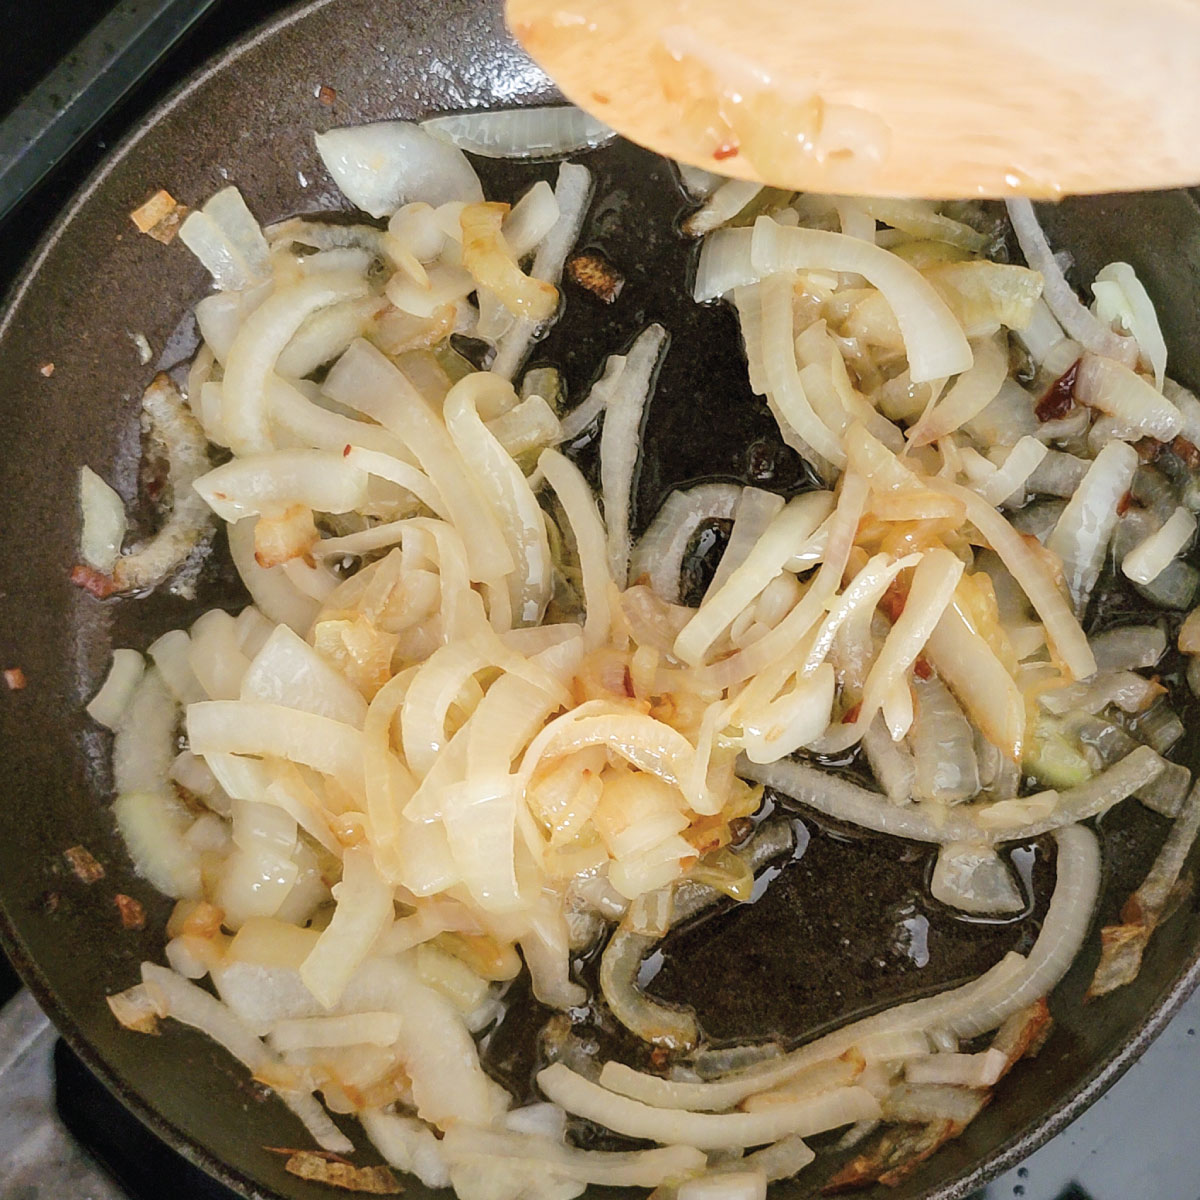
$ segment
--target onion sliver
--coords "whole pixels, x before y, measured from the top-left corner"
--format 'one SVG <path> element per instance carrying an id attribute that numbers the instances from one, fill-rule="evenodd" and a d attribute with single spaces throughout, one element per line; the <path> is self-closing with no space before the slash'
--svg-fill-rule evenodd
<path id="1" fill-rule="evenodd" d="M 1049 639 L 1073 678 L 1082 680 L 1095 672 L 1095 661 L 1084 632 L 1044 561 L 1029 547 L 1003 516 L 982 498 L 969 489 L 942 480 L 930 481 L 930 486 L 962 501 L 966 509 L 967 518 L 1001 559 L 1042 619 Z"/>
<path id="2" fill-rule="evenodd" d="M 607 538 L 609 573 L 620 588 L 626 586 L 631 545 L 629 529 L 632 492 L 640 446 L 640 435 L 660 360 L 665 351 L 668 336 L 662 326 L 653 323 L 640 334 L 628 351 L 625 364 L 606 403 L 601 442 L 601 480 Z"/>
<path id="3" fill-rule="evenodd" d="M 189 706 L 186 723 L 190 747 L 195 754 L 224 753 L 279 757 L 314 769 L 334 778 L 357 795 L 363 795 L 362 735 L 357 729 L 326 717 L 260 701 L 207 701 Z"/>
<path id="4" fill-rule="evenodd" d="M 281 450 L 269 454 L 240 456 L 195 480 L 195 488 L 217 515 L 229 522 L 235 522 L 245 516 L 276 512 L 293 505 L 301 505 L 320 512 L 337 513 L 351 512 L 367 503 L 367 476 L 363 471 L 347 463 L 343 455 L 317 450 Z"/>
<path id="5" fill-rule="evenodd" d="M 727 520 L 733 517 L 742 489 L 734 484 L 711 483 L 697 485 L 684 491 L 674 491 L 669 494 L 652 522 L 634 548 L 631 558 L 629 577 L 634 584 L 645 576 L 656 595 L 667 603 L 678 604 L 680 600 L 680 587 L 683 559 L 691 540 L 704 522 L 712 520 Z"/>
<path id="6" fill-rule="evenodd" d="M 175 973 L 150 963 L 142 963 L 142 978 L 147 987 L 164 1001 L 162 1014 L 199 1030 L 224 1048 L 250 1070 L 256 1078 L 269 1084 L 299 1119 L 322 1148 L 337 1154 L 353 1153 L 353 1143 L 337 1128 L 310 1092 L 303 1087 L 298 1076 L 275 1054 L 221 1001 Z"/>
<path id="7" fill-rule="evenodd" d="M 260 453 L 272 449 L 269 417 L 268 386 L 278 358 L 307 318 L 320 309 L 345 300 L 355 299 L 367 292 L 367 282 L 356 274 L 329 273 L 315 275 L 278 289 L 245 319 L 229 351 L 222 387 L 221 423 L 232 450 L 239 455 Z"/>
<path id="8" fill-rule="evenodd" d="M 596 1121 L 613 1131 L 666 1144 L 687 1144 L 702 1149 L 732 1149 L 772 1142 L 789 1135 L 805 1136 L 880 1116 L 878 1101 L 861 1087 L 835 1089 L 817 1096 L 756 1113 L 692 1113 L 681 1110 L 658 1109 L 619 1095 L 581 1077 L 559 1062 L 538 1072 L 537 1085 L 547 1097 L 571 1113 Z"/>
<path id="9" fill-rule="evenodd" d="M 1129 489 L 1139 462 L 1137 452 L 1125 442 L 1114 440 L 1104 446 L 1091 465 L 1046 542 L 1047 548 L 1060 557 L 1076 613 L 1082 616 L 1098 577 L 1119 515 L 1120 501 Z"/>
<path id="10" fill-rule="evenodd" d="M 1068 824 L 1098 816 L 1157 777 L 1164 768 L 1164 760 L 1149 746 L 1140 746 L 1104 772 L 1073 788 L 1039 794 L 1053 802 L 1050 814 L 1036 820 L 1020 820 L 1008 825 L 987 817 L 1002 804 L 958 805 L 942 818 L 921 813 L 915 806 L 897 807 L 888 803 L 885 797 L 803 763 L 788 760 L 765 765 L 739 759 L 739 774 L 783 793 L 827 815 L 880 833 L 938 844 L 954 842 L 994 844 L 1023 841 Z M 1031 797 L 1010 803 L 1025 805 Z"/>
<path id="11" fill-rule="evenodd" d="M 582 572 L 586 615 L 584 629 L 585 642 L 590 649 L 595 649 L 607 641 L 611 624 L 613 583 L 609 573 L 605 529 L 590 488 L 577 467 L 557 451 L 546 449 L 538 459 L 539 468 L 558 497 L 574 535 Z"/>
<path id="12" fill-rule="evenodd" d="M 477 202 L 483 199 L 479 181 L 463 152 L 415 125 L 397 120 L 328 131 L 315 136 L 317 150 L 335 182 L 350 201 L 377 219 L 392 214 L 403 204 L 421 200 L 436 207 L 451 201 Z"/>
<path id="13" fill-rule="evenodd" d="M 115 649 L 113 653 L 110 668 L 101 687 L 86 707 L 87 714 L 100 724 L 111 730 L 117 728 L 142 678 L 146 663 L 141 654 L 131 649 Z"/>
<path id="14" fill-rule="evenodd" d="M 420 128 L 435 137 L 481 157 L 524 159 L 551 158 L 597 148 L 616 138 L 616 132 L 577 107 L 561 105 L 486 112 L 471 112 L 455 115 L 435 117 L 421 122 Z"/>
<path id="15" fill-rule="evenodd" d="M 1196 531 L 1196 519 L 1188 509 L 1179 506 L 1158 531 L 1147 537 L 1125 555 L 1121 565 L 1122 572 L 1136 583 L 1147 584 L 1155 580 L 1192 540 Z"/>
<path id="16" fill-rule="evenodd" d="M 1125 436 L 1143 436 L 1169 442 L 1181 432 L 1183 425 L 1182 415 L 1177 407 L 1151 384 L 1122 363 L 1093 354 L 1085 354 L 1080 361 L 1075 377 L 1074 396 L 1082 403 L 1114 417 Z"/>
<path id="17" fill-rule="evenodd" d="M 820 269 L 861 274 L 884 294 L 896 315 L 907 350 L 911 380 L 915 383 L 946 378 L 969 369 L 973 360 L 971 349 L 956 319 L 935 289 L 913 268 L 893 254 L 861 240 L 819 230 L 784 227 L 766 216 L 755 221 L 751 256 L 755 267 L 764 275 L 781 271 Z"/>
<path id="18" fill-rule="evenodd" d="M 1050 248 L 1030 201 L 1024 197 L 1006 201 L 1010 220 L 1028 266 L 1044 277 L 1044 300 L 1069 336 L 1093 352 L 1131 365 L 1136 359 L 1137 347 L 1133 339 L 1120 336 L 1103 327 L 1081 302 L 1067 281 Z"/>
<path id="19" fill-rule="evenodd" d="M 79 493 L 82 524 L 80 539 L 80 554 L 82 561 L 96 570 L 106 574 L 111 572 L 120 554 L 127 526 L 127 520 L 123 501 L 117 492 L 88 467 L 84 466 L 80 472 L 80 486 Z"/>

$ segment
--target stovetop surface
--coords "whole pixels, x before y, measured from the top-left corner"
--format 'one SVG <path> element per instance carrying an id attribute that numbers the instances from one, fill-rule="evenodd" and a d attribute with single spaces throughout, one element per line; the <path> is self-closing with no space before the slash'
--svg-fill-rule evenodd
<path id="1" fill-rule="evenodd" d="M 229 1193 L 161 1145 L 100 1086 L 57 1039 L 5 960 L 0 955 L 0 1200 L 162 1200 L 225 1200 Z M 1200 1200 L 1200 1139 L 1194 1135 L 1195 1112 L 1200 1096 L 1200 1062 L 1196 1032 L 1200 1025 L 1200 998 L 1196 996 L 1128 1074 L 1087 1113 L 1028 1160 L 990 1185 L 978 1200 Z M 289 5 L 276 0 L 221 0 L 191 30 L 0 225 L 0 296 L 8 289 L 36 241 L 109 148 L 170 88 L 236 37 Z M 21 99 L 113 5 L 97 0 L 0 0 L 0 119 L 13 110 Z"/>

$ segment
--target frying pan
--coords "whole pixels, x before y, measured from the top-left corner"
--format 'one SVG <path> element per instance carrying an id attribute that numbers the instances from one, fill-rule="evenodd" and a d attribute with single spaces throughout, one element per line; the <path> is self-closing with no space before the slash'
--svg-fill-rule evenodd
<path id="1" fill-rule="evenodd" d="M 290 12 L 228 51 L 155 110 L 84 188 L 35 253 L 0 322 L 0 492 L 4 506 L 0 563 L 0 666 L 21 666 L 29 686 L 0 695 L 0 787 L 5 814 L 0 849 L 0 935 L 17 968 L 75 1051 L 146 1125 L 244 1197 L 328 1197 L 326 1189 L 291 1178 L 265 1146 L 307 1145 L 294 1119 L 209 1042 L 169 1023 L 158 1039 L 122 1032 L 111 1018 L 103 997 L 136 981 L 139 961 L 160 958 L 167 903 L 134 875 L 109 815 L 108 739 L 81 712 L 117 645 L 144 647 L 161 631 L 188 623 L 204 608 L 245 601 L 222 547 L 217 547 L 193 602 L 162 592 L 145 599 L 99 602 L 68 584 L 77 549 L 76 470 L 87 462 L 131 495 L 136 491 L 137 401 L 152 369 L 140 365 L 130 334 L 143 333 L 166 368 L 190 354 L 196 336 L 187 310 L 208 288 L 204 273 L 185 251 L 137 235 L 127 214 L 160 185 L 192 205 L 232 180 L 264 220 L 342 205 L 312 149 L 313 129 L 433 111 L 547 102 L 555 91 L 507 38 L 497 5 L 476 0 L 318 0 Z M 675 939 L 655 987 L 662 996 L 693 1002 L 714 1037 L 792 1032 L 975 975 L 1009 949 L 1030 944 L 1053 874 L 1045 854 L 1033 848 L 1034 908 L 1010 924 L 963 924 L 926 899 L 927 857 L 808 822 L 805 856 L 787 866 L 757 904 L 725 912 Z M 569 292 L 566 316 L 540 354 L 562 364 L 573 393 L 649 319 L 662 319 L 674 335 L 650 418 L 636 514 L 643 526 L 669 487 L 702 477 L 751 479 L 786 492 L 805 485 L 803 466 L 773 439 L 771 421 L 747 390 L 730 314 L 686 300 L 690 250 L 672 231 L 684 201 L 665 165 L 628 146 L 592 155 L 598 191 L 583 241 L 603 248 L 628 276 L 627 288 L 611 311 L 581 292 Z M 1054 996 L 1055 1032 L 1040 1057 L 1016 1069 L 980 1118 L 891 1195 L 897 1200 L 959 1199 L 1064 1126 L 1123 1072 L 1174 1013 L 1200 975 L 1200 913 L 1192 897 L 1153 939 L 1140 978 L 1121 992 L 1083 1008 L 1096 940 Z M 1160 305 L 1175 374 L 1191 386 L 1200 381 L 1194 313 L 1200 311 L 1200 212 L 1187 192 L 1070 202 L 1045 215 L 1055 242 L 1073 251 L 1083 279 L 1114 257 L 1131 261 Z M 1166 824 L 1129 801 L 1104 821 L 1106 884 L 1098 922 L 1109 922 L 1156 852 Z M 531 1066 L 519 1014 L 499 1028 L 489 1053 L 496 1073 L 523 1087 Z M 510 198 L 538 169 L 481 163 L 488 193 Z M 83 844 L 106 870 L 89 886 L 72 875 L 62 851 Z M 113 896 L 120 891 L 143 901 L 149 917 L 145 931 L 122 930 Z M 813 1177 L 778 1194 L 807 1195 Z M 337 92 L 332 108 L 317 99 L 321 86 Z"/>

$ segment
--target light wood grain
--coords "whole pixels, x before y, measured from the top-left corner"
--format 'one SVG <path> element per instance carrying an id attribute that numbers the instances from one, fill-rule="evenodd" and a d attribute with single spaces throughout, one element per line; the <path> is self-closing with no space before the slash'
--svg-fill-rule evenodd
<path id="1" fill-rule="evenodd" d="M 1066 194 L 1164 187 L 1200 183 L 1200 0 L 677 0 L 508 0 L 508 21 L 519 41 L 571 99 L 630 138 L 663 154 L 726 174 L 806 190 L 940 197 Z"/>

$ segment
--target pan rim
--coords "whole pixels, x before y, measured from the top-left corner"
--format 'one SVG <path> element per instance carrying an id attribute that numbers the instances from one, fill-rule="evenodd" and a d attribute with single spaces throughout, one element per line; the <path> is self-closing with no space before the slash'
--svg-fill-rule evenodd
<path id="1" fill-rule="evenodd" d="M 1114 1054 L 1085 1072 L 1069 1090 L 1064 1101 L 1002 1143 L 996 1151 L 925 1190 L 919 1200 L 961 1200 L 1018 1163 L 1074 1121 L 1135 1063 L 1200 984 L 1200 945 L 1161 991 L 1161 1000 L 1148 1010 Z M 251 50 L 339 0 L 303 0 L 238 38 L 177 85 L 141 118 L 92 172 L 36 244 L 0 303 L 0 346 L 8 340 L 26 294 L 47 259 L 83 209 L 121 163 L 169 115 L 212 78 L 225 71 Z M 21 978 L 64 1041 L 103 1085 L 151 1131 L 193 1164 L 248 1200 L 289 1200 L 284 1194 L 256 1183 L 251 1177 L 220 1159 L 187 1132 L 164 1117 L 120 1076 L 94 1047 L 60 1001 L 52 985 L 29 952 L 7 908 L 0 901 L 0 942 Z M 1185 189 L 1191 203 L 1200 208 L 1197 189 Z"/>

